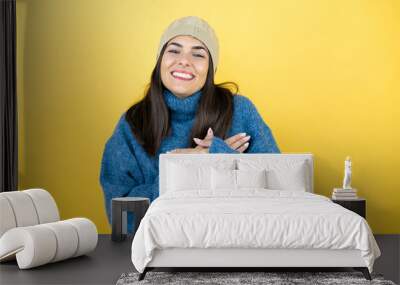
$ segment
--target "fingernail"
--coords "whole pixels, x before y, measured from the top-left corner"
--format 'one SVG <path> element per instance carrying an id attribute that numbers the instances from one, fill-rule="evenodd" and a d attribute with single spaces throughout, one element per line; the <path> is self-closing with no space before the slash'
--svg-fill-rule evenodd
<path id="1" fill-rule="evenodd" d="M 200 141 L 200 139 L 198 138 L 193 138 L 193 140 L 197 143 L 201 142 Z"/>
<path id="2" fill-rule="evenodd" d="M 250 143 L 247 143 L 243 144 L 247 147 L 249 144 Z"/>
<path id="3" fill-rule="evenodd" d="M 241 133 L 240 136 L 245 137 L 246 135 L 246 133 Z"/>

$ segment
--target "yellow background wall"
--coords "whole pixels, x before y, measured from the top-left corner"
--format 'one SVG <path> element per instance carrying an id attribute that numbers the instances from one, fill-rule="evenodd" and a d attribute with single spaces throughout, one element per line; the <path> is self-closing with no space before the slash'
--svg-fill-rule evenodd
<path id="1" fill-rule="evenodd" d="M 342 186 L 344 158 L 349 154 L 353 161 L 353 187 L 359 188 L 359 195 L 367 198 L 367 216 L 374 233 L 400 233 L 400 154 L 399 115 L 400 74 L 400 2 L 396 0 L 368 1 L 294 1 L 215 1 L 209 0 L 197 2 L 180 1 L 76 0 L 17 0 L 17 47 L 19 122 L 20 189 L 39 187 L 47 189 L 56 199 L 63 219 L 79 216 L 88 217 L 95 222 L 100 233 L 109 233 L 99 178 L 100 163 L 105 142 L 111 134 L 120 115 L 132 104 L 141 98 L 154 66 L 159 39 L 163 31 L 172 20 L 187 15 L 196 15 L 204 18 L 214 27 L 219 38 L 221 50 L 216 82 L 232 80 L 239 84 L 241 93 L 252 100 L 273 132 L 282 152 L 312 152 L 315 156 L 315 189 L 318 194 L 330 195 L 333 187 Z"/>

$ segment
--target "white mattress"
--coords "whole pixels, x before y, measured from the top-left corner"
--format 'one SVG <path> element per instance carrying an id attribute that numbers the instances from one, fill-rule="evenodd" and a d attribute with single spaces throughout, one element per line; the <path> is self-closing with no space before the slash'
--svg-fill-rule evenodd
<path id="1" fill-rule="evenodd" d="M 360 216 L 332 202 L 326 197 L 306 192 L 253 189 L 248 189 L 229 193 L 221 191 L 221 196 L 217 197 L 195 191 L 169 192 L 156 199 L 151 205 L 140 225 L 132 243 L 132 261 L 137 271 L 142 272 L 152 259 L 156 249 L 180 248 L 230 248 L 279 249 L 337 249 L 360 250 L 362 258 L 371 273 L 374 261 L 381 253 L 366 221 Z"/>

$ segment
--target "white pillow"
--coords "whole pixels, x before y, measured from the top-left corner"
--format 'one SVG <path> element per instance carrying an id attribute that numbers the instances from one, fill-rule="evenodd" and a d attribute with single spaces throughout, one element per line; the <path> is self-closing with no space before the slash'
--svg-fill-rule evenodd
<path id="1" fill-rule="evenodd" d="M 248 160 L 238 159 L 238 168 L 241 170 L 254 170 L 267 169 L 267 186 L 266 188 L 274 190 L 283 190 L 304 191 L 311 188 L 310 181 L 308 181 L 309 173 L 308 165 L 306 160 L 275 160 L 271 159 L 267 160 L 258 159 L 252 160 Z"/>
<path id="2" fill-rule="evenodd" d="M 237 187 L 240 188 L 266 188 L 268 187 L 267 180 L 267 173 L 266 169 L 263 169 L 259 170 L 236 170 L 237 180 Z"/>
<path id="3" fill-rule="evenodd" d="M 267 188 L 267 178 L 265 169 L 259 170 L 241 170 L 219 169 L 211 168 L 211 180 L 212 184 L 211 188 L 214 190 L 220 190 L 224 189 L 236 190 L 243 188 Z"/>
<path id="4" fill-rule="evenodd" d="M 183 191 L 193 189 L 210 189 L 211 185 L 210 168 L 209 166 L 186 166 L 181 164 L 173 163 L 169 163 L 168 168 L 168 172 L 167 187 L 168 191 Z"/>
<path id="5" fill-rule="evenodd" d="M 211 169 L 211 179 L 212 183 L 211 188 L 213 190 L 223 189 L 236 190 L 236 170 L 228 169 L 217 169 L 213 167 Z"/>
<path id="6" fill-rule="evenodd" d="M 272 169 L 267 171 L 268 189 L 279 190 L 306 191 L 307 185 L 305 170 L 305 164 L 300 164 L 293 168 L 283 169 Z"/>
<path id="7" fill-rule="evenodd" d="M 166 191 L 181 191 L 197 189 L 200 190 L 211 190 L 211 168 L 222 169 L 235 169 L 236 161 L 231 159 L 216 159 L 210 160 L 206 158 L 201 159 L 190 160 L 186 158 L 184 159 L 172 159 L 167 162 L 166 169 L 167 174 L 166 181 Z"/>

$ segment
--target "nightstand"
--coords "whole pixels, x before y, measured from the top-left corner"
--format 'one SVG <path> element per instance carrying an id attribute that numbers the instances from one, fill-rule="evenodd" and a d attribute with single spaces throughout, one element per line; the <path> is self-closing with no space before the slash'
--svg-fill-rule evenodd
<path id="1" fill-rule="evenodd" d="M 135 226 L 133 234 L 134 235 L 150 204 L 149 198 L 141 197 L 121 197 L 119 198 L 113 198 L 112 201 L 112 241 L 122 241 L 126 239 L 127 229 L 127 212 L 132 212 L 135 216 Z"/>
<path id="2" fill-rule="evenodd" d="M 338 204 L 345 208 L 350 210 L 358 214 L 364 218 L 366 218 L 366 199 L 364 198 L 356 198 L 358 199 L 350 200 L 345 200 L 335 199 L 331 199 L 333 202 Z"/>

